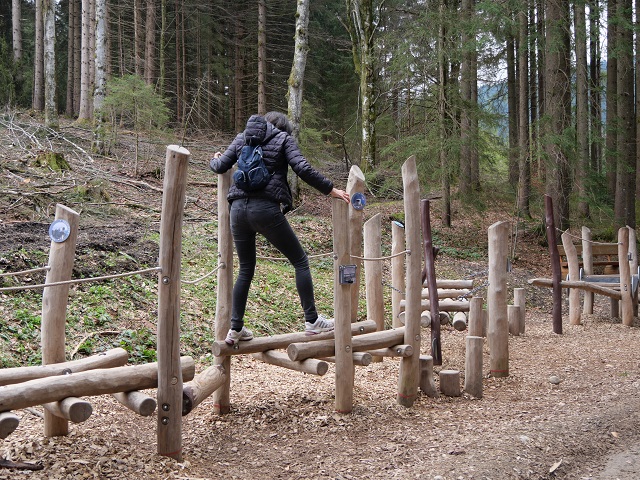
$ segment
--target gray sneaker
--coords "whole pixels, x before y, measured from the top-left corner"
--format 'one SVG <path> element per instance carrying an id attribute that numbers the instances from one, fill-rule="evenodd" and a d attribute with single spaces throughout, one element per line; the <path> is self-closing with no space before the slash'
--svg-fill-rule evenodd
<path id="1" fill-rule="evenodd" d="M 240 341 L 247 341 L 253 339 L 253 333 L 244 326 L 241 331 L 237 331 L 230 329 L 226 337 L 225 341 L 228 345 L 232 346 L 236 344 Z"/>
<path id="2" fill-rule="evenodd" d="M 325 317 L 324 315 L 320 314 L 315 322 L 316 323 L 305 322 L 305 335 L 313 335 L 334 330 L 334 320 Z"/>

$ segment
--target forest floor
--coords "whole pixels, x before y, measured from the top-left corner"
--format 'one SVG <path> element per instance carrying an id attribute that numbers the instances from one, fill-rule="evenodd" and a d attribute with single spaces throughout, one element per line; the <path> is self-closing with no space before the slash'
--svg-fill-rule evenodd
<path id="1" fill-rule="evenodd" d="M 71 425 L 68 437 L 45 438 L 40 406 L 15 412 L 21 420 L 17 430 L 0 442 L 0 459 L 42 465 L 39 471 L 0 469 L 0 479 L 218 479 L 222 478 L 327 479 L 577 479 L 604 480 L 640 478 L 640 360 L 637 355 L 640 329 L 610 318 L 608 299 L 596 297 L 596 313 L 583 317 L 581 326 L 568 325 L 566 303 L 562 336 L 551 332 L 551 290 L 527 285 L 529 278 L 549 276 L 549 256 L 539 237 L 525 229 L 520 233 L 507 286 L 526 288 L 526 329 L 523 335 L 509 337 L 509 377 L 483 376 L 483 398 L 420 395 L 410 409 L 396 403 L 399 361 L 391 358 L 355 370 L 353 410 L 349 415 L 334 412 L 334 367 L 321 377 L 281 369 L 245 356 L 232 357 L 230 414 L 215 415 L 209 398 L 183 419 L 183 458 L 181 462 L 156 455 L 156 414 L 140 418 L 108 396 L 90 397 L 94 414 L 84 423 Z M 38 152 L 26 147 L 32 134 L 26 126 L 20 130 L 0 124 L 0 269 L 17 272 L 33 264 L 24 253 L 37 250 L 47 253 L 50 241 L 46 234 L 58 198 L 73 185 L 92 185 L 96 191 L 110 193 L 94 201 L 119 207 L 113 214 L 95 213 L 92 202 L 83 201 L 76 274 L 92 275 L 91 261 L 104 249 L 123 250 L 132 261 L 131 270 L 139 263 L 153 263 L 158 251 L 147 231 L 158 226 L 162 183 L 153 174 L 164 162 L 163 145 L 149 147 L 148 162 L 142 162 L 136 175 L 117 158 L 97 158 L 88 154 L 90 134 L 66 130 L 74 145 L 66 155 L 74 170 L 68 173 L 45 173 L 34 165 Z M 435 267 L 440 278 L 475 278 L 480 290 L 488 267 L 486 257 L 464 259 L 447 254 L 473 242 L 486 252 L 487 227 L 499 220 L 513 220 L 505 203 L 495 202 L 480 212 L 455 205 L 451 230 L 435 226 L 444 245 Z M 185 224 L 192 226 L 209 221 L 217 210 L 214 177 L 206 166 L 217 141 L 222 146 L 228 139 L 208 139 L 206 147 L 192 145 Z M 436 385 L 440 369 L 464 370 L 464 342 L 466 333 L 442 326 L 443 365 L 435 368 Z M 330 201 L 307 192 L 303 210 L 308 214 L 330 218 Z M 366 206 L 366 216 L 379 211 L 389 218 L 401 209 L 398 203 L 378 201 Z M 421 353 L 428 354 L 429 329 L 423 329 Z M 346 173 L 336 166 L 330 174 L 343 185 Z M 488 374 L 489 350 L 484 342 L 484 371 Z M 207 363 L 205 356 L 197 359 L 199 371 Z M 0 308 L 9 295 L 0 293 Z M 59 139 L 51 144 L 61 148 Z"/>

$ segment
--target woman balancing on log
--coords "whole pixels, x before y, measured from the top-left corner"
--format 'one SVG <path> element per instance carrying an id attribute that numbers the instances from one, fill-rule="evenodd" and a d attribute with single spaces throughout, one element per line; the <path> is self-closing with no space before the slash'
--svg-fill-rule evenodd
<path id="1" fill-rule="evenodd" d="M 304 313 L 306 334 L 311 335 L 334 330 L 334 321 L 318 313 L 315 304 L 313 284 L 307 255 L 284 214 L 291 209 L 292 197 L 287 180 L 287 173 L 289 165 L 302 180 L 322 193 L 349 202 L 349 196 L 345 191 L 335 188 L 332 182 L 311 166 L 301 153 L 295 140 L 291 135 L 292 125 L 284 114 L 277 112 L 269 112 L 265 116 L 251 115 L 244 131 L 238 135 L 224 153 L 216 152 L 210 162 L 210 169 L 219 174 L 226 172 L 237 162 L 239 167 L 234 174 L 234 183 L 229 190 L 231 230 L 239 261 L 239 272 L 234 285 L 232 298 L 231 327 L 224 342 L 230 345 L 253 339 L 253 333 L 244 326 L 244 317 L 249 289 L 255 272 L 256 260 L 256 233 L 261 234 L 288 259 L 294 267 L 296 287 Z M 260 181 L 259 169 L 266 167 L 264 182 Z"/>

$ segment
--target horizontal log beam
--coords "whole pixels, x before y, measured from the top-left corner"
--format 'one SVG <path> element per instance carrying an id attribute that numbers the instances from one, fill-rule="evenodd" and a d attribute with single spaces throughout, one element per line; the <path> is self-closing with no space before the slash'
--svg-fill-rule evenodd
<path id="1" fill-rule="evenodd" d="M 560 282 L 560 288 L 575 288 L 580 289 L 602 295 L 607 296 L 616 300 L 621 300 L 622 296 L 619 291 L 596 284 L 580 281 L 568 281 L 564 280 Z M 528 280 L 528 283 L 532 285 L 553 288 L 553 280 L 546 278 L 536 278 Z"/>
<path id="2" fill-rule="evenodd" d="M 374 332 L 353 337 L 351 343 L 351 352 L 365 351 L 396 345 L 403 341 L 405 328 L 401 327 L 399 328 Z M 319 341 L 303 343 L 291 343 L 287 349 L 287 354 L 291 360 L 302 360 L 308 358 L 321 358 L 335 356 L 335 343 L 332 339 Z"/>
<path id="3" fill-rule="evenodd" d="M 242 341 L 233 346 L 229 346 L 223 341 L 217 341 L 213 343 L 212 350 L 214 356 L 222 356 L 257 353 L 271 350 L 286 349 L 290 344 L 323 340 L 334 338 L 334 331 L 313 335 L 307 335 L 303 332 L 299 332 L 282 334 L 265 337 L 257 337 L 249 341 Z M 373 320 L 351 323 L 351 331 L 352 335 L 358 335 L 375 331 L 377 326 Z"/>
<path id="4" fill-rule="evenodd" d="M 403 344 L 401 345 L 396 345 L 392 347 L 371 350 L 367 352 L 374 356 L 389 357 L 409 357 L 413 355 L 413 345 Z"/>
<path id="5" fill-rule="evenodd" d="M 100 368 L 109 368 L 127 365 L 129 354 L 124 348 L 115 348 L 86 358 L 72 361 L 39 366 L 25 367 L 17 367 L 0 369 L 0 386 L 9 385 L 23 382 L 40 378 L 79 372 Z"/>
<path id="6" fill-rule="evenodd" d="M 59 401 L 70 396 L 88 396 L 108 394 L 125 391 L 140 390 L 158 387 L 158 363 L 149 364 L 98 369 L 66 375 L 42 378 L 0 388 L 0 412 L 24 408 L 51 402 Z M 181 357 L 181 362 L 183 381 L 192 380 L 195 374 L 195 363 L 192 357 Z"/>
<path id="7" fill-rule="evenodd" d="M 93 411 L 92 406 L 88 401 L 75 397 L 67 397 L 60 401 L 47 403 L 43 404 L 43 407 L 51 414 L 74 423 L 81 423 L 87 420 L 91 415 Z"/>
<path id="8" fill-rule="evenodd" d="M 284 352 L 271 350 L 264 352 L 257 352 L 252 354 L 253 357 L 265 363 L 278 366 L 305 373 L 321 376 L 327 373 L 328 369 L 328 365 L 326 361 L 310 358 L 300 361 L 292 361 Z"/>
<path id="9" fill-rule="evenodd" d="M 117 392 L 111 394 L 118 402 L 132 411 L 144 417 L 149 416 L 154 412 L 157 406 L 157 401 L 153 398 L 137 390 L 126 392 Z"/>
<path id="10" fill-rule="evenodd" d="M 438 288 L 437 291 L 439 299 L 451 298 L 455 299 L 459 297 L 466 297 L 470 293 L 470 289 L 442 289 Z M 421 298 L 426 299 L 430 299 L 429 288 L 424 288 L 421 293 Z"/>
<path id="11" fill-rule="evenodd" d="M 184 384 L 183 389 L 183 399 L 182 414 L 183 416 L 189 413 L 205 399 L 226 382 L 225 368 L 221 365 L 214 365 L 209 367 L 199 374 L 195 376 L 191 382 Z"/>
<path id="12" fill-rule="evenodd" d="M 0 415 L 0 439 L 5 439 L 18 427 L 19 423 L 19 417 L 11 412 L 2 412 Z"/>
<path id="13" fill-rule="evenodd" d="M 439 310 L 441 311 L 454 312 L 461 311 L 465 312 L 469 311 L 469 301 L 463 300 L 458 300 L 444 299 L 438 302 Z M 421 310 L 430 310 L 430 302 L 422 299 L 421 304 Z M 400 309 L 403 310 L 405 309 L 405 300 L 401 300 L 400 305 Z"/>
<path id="14" fill-rule="evenodd" d="M 355 352 L 352 354 L 353 360 L 353 364 L 357 366 L 368 366 L 372 361 L 372 355 L 368 352 Z M 329 357 L 325 357 L 320 359 L 322 360 L 333 363 L 336 361 L 335 356 L 331 356 Z"/>
<path id="15" fill-rule="evenodd" d="M 436 279 L 436 287 L 442 289 L 469 289 L 473 288 L 473 280 L 459 279 Z M 428 287 L 426 280 L 423 286 Z"/>

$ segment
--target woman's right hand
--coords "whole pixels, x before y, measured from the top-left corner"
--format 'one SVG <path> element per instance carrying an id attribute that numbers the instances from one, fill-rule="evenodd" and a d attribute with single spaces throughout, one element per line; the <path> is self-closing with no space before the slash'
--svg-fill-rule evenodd
<path id="1" fill-rule="evenodd" d="M 337 189 L 334 187 L 330 193 L 330 196 L 341 199 L 347 203 L 349 204 L 350 202 L 350 198 L 348 193 L 343 190 Z"/>

